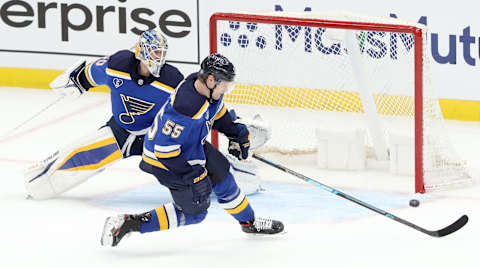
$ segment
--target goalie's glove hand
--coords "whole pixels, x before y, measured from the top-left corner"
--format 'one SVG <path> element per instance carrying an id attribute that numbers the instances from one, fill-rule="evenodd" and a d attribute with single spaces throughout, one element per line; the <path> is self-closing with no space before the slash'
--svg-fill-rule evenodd
<path id="1" fill-rule="evenodd" d="M 78 74 L 84 69 L 86 65 L 86 61 L 78 61 L 67 70 L 50 83 L 50 87 L 54 90 L 55 93 L 68 96 L 78 97 L 83 94 L 86 90 L 83 88 L 78 79 Z"/>
<path id="2" fill-rule="evenodd" d="M 206 205 L 208 209 L 210 195 L 212 191 L 212 185 L 209 177 L 207 171 L 204 166 L 200 165 L 192 165 L 192 171 L 182 176 L 184 183 L 191 186 L 193 198 L 193 202 L 198 205 Z"/>
<path id="3" fill-rule="evenodd" d="M 229 141 L 228 152 L 232 155 L 236 157 L 240 160 L 243 160 L 248 158 L 248 153 L 250 146 L 250 134 L 246 126 L 246 125 L 239 123 L 235 123 L 235 128 L 237 129 L 237 133 L 236 137 L 228 137 Z"/>

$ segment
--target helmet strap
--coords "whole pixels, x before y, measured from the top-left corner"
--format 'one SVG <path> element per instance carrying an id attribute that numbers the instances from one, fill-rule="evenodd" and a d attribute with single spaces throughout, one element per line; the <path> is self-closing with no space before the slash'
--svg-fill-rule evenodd
<path id="1" fill-rule="evenodd" d="M 209 96 L 208 100 L 210 104 L 213 103 L 213 92 L 217 85 L 215 84 L 216 85 L 212 88 L 209 88 L 208 85 L 205 84 L 206 86 L 209 90 Z"/>

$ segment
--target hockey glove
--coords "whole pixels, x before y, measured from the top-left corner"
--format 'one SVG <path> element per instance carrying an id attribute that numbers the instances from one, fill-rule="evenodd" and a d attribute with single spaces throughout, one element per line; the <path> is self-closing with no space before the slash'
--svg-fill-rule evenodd
<path id="1" fill-rule="evenodd" d="M 183 179 L 186 184 L 191 185 L 192 192 L 193 196 L 193 203 L 202 206 L 204 203 L 208 209 L 209 203 L 209 198 L 212 191 L 212 185 L 206 169 L 200 165 L 192 165 L 192 171 L 184 175 Z"/>
<path id="2" fill-rule="evenodd" d="M 87 90 L 83 88 L 79 80 L 79 75 L 86 65 L 86 60 L 80 60 L 68 68 L 65 72 L 58 76 L 55 80 L 50 83 L 50 86 L 56 93 L 68 96 L 72 96 L 77 97 L 83 94 Z"/>
<path id="3" fill-rule="evenodd" d="M 250 146 L 250 136 L 249 132 L 247 128 L 244 124 L 239 123 L 235 123 L 235 128 L 237 129 L 237 133 L 236 137 L 229 137 L 229 145 L 228 150 L 230 154 L 236 157 L 240 160 L 243 160 L 248 158 L 248 153 Z"/>

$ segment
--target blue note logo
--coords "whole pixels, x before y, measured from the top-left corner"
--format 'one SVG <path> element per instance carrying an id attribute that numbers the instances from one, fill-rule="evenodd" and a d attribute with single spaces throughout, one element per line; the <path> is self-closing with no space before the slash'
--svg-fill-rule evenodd
<path id="1" fill-rule="evenodd" d="M 123 85 L 123 79 L 118 78 L 114 78 L 113 81 L 113 85 L 116 87 L 114 88 L 118 88 Z"/>
<path id="2" fill-rule="evenodd" d="M 134 116 L 145 114 L 151 110 L 155 105 L 154 103 L 147 102 L 143 100 L 129 96 L 126 96 L 122 94 L 120 94 L 123 104 L 125 108 L 125 112 L 119 115 L 119 119 L 122 123 L 127 124 L 131 124 L 135 122 L 135 120 Z"/>

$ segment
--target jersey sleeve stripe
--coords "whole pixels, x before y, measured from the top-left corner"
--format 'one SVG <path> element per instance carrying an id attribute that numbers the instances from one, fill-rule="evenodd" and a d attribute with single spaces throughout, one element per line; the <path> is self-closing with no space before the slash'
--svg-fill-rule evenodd
<path id="1" fill-rule="evenodd" d="M 195 159 L 193 160 L 186 161 L 189 162 L 187 163 L 193 166 L 194 165 L 205 165 L 206 161 L 207 160 Z"/>
<path id="2" fill-rule="evenodd" d="M 131 80 L 130 74 L 116 70 L 110 68 L 106 68 L 106 72 L 108 75 L 117 77 L 125 79 Z"/>
<path id="3" fill-rule="evenodd" d="M 92 63 L 91 63 L 87 65 L 85 69 L 85 72 L 87 80 L 90 84 L 90 85 L 94 87 L 99 86 L 94 80 L 92 75 L 91 70 Z"/>
<path id="4" fill-rule="evenodd" d="M 210 102 L 206 101 L 205 102 L 200 109 L 192 118 L 194 119 L 198 119 L 202 117 L 202 116 L 208 108 L 209 107 L 209 103 Z"/>
<path id="5" fill-rule="evenodd" d="M 159 89 L 165 92 L 170 94 L 173 93 L 175 89 L 167 85 L 157 81 L 154 81 L 151 85 L 158 89 Z"/>
<path id="6" fill-rule="evenodd" d="M 168 171 L 168 168 L 159 161 L 151 158 L 145 155 L 145 152 L 142 156 L 143 161 L 144 161 L 149 164 L 153 166 L 155 166 Z"/>
<path id="7" fill-rule="evenodd" d="M 223 117 L 227 111 L 227 109 L 225 105 L 223 105 L 223 106 L 219 112 L 217 114 L 214 119 L 215 120 L 217 120 Z"/>
<path id="8" fill-rule="evenodd" d="M 179 156 L 181 152 L 181 149 L 180 149 L 170 152 L 167 153 L 155 152 L 155 156 L 158 158 L 171 158 Z"/>
<path id="9" fill-rule="evenodd" d="M 166 153 L 178 150 L 180 149 L 180 145 L 176 144 L 178 145 L 174 145 L 164 146 L 156 145 L 154 146 L 154 150 L 157 152 Z"/>

